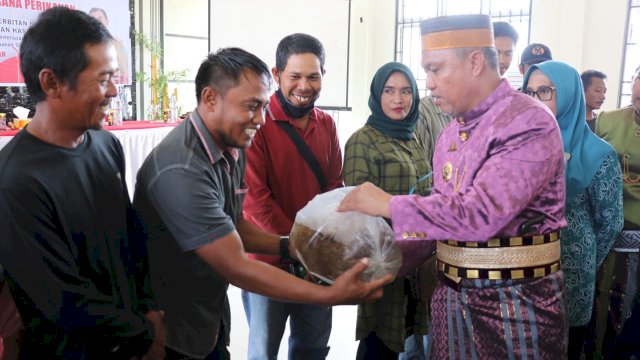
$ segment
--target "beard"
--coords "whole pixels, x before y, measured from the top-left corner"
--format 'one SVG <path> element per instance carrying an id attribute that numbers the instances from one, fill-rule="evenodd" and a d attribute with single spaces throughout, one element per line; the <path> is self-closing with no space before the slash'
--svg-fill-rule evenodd
<path id="1" fill-rule="evenodd" d="M 248 141 L 243 143 L 240 143 L 236 141 L 222 130 L 216 130 L 216 133 L 219 144 L 218 145 L 222 147 L 229 148 L 235 148 L 244 149 L 250 146 L 251 144 L 251 140 Z"/>

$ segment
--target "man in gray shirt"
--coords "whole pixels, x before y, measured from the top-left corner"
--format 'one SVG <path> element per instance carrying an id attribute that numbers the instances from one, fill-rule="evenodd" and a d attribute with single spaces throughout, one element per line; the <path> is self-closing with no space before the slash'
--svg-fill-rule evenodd
<path id="1" fill-rule="evenodd" d="M 270 72 L 266 65 L 253 55 L 239 48 L 226 48 L 209 55 L 203 62 L 196 77 L 197 108 L 152 151 L 139 171 L 133 205 L 139 212 L 149 235 L 150 264 L 152 284 L 161 308 L 165 311 L 165 325 L 167 329 L 167 355 L 168 359 L 200 358 L 215 359 L 228 357 L 230 314 L 226 292 L 229 283 L 252 292 L 283 300 L 329 305 L 358 303 L 381 297 L 381 286 L 390 281 L 390 276 L 368 283 L 359 280 L 359 275 L 366 267 L 366 261 L 360 262 L 337 279 L 332 287 L 324 287 L 300 279 L 266 263 L 248 259 L 244 250 L 257 253 L 289 255 L 288 238 L 264 232 L 242 218 L 242 201 L 247 190 L 244 184 L 245 155 L 243 149 L 249 146 L 258 129 L 264 124 L 264 112 L 269 102 Z"/>

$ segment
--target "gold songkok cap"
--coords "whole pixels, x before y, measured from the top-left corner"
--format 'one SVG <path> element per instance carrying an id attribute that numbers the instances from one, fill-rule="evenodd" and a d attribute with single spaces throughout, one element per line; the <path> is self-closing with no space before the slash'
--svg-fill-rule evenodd
<path id="1" fill-rule="evenodd" d="M 489 15 L 479 15 L 462 15 L 444 16 L 431 18 L 421 21 L 422 47 L 422 51 L 472 47 L 494 47 L 493 27 Z"/>

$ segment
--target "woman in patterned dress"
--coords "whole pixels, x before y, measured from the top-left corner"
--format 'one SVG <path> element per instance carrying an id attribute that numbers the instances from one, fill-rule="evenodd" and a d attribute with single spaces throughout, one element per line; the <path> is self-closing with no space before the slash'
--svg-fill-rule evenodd
<path id="1" fill-rule="evenodd" d="M 580 359 L 586 335 L 586 328 L 591 316 L 595 291 L 596 273 L 623 226 L 622 187 L 622 176 L 616 152 L 613 148 L 590 131 L 585 121 L 585 102 L 582 84 L 578 72 L 567 64 L 557 61 L 548 61 L 533 66 L 528 70 L 523 83 L 524 92 L 539 100 L 548 107 L 557 119 L 562 136 L 566 162 L 566 215 L 568 226 L 562 233 L 561 248 L 561 262 L 565 277 L 565 284 L 567 291 L 567 311 L 569 322 L 569 336 L 568 359 Z"/>

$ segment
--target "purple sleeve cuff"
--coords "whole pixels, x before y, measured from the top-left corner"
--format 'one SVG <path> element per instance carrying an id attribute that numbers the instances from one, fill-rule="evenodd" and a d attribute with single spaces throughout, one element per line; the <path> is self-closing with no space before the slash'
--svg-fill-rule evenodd
<path id="1" fill-rule="evenodd" d="M 398 276 L 403 276 L 420 265 L 432 255 L 436 247 L 436 242 L 428 239 L 428 229 L 424 228 L 424 222 L 419 229 L 414 219 L 419 215 L 416 213 L 411 214 L 411 210 L 416 208 L 410 204 L 417 197 L 412 195 L 393 196 L 389 205 L 394 236 L 403 256 L 403 264 L 399 271 Z"/>

